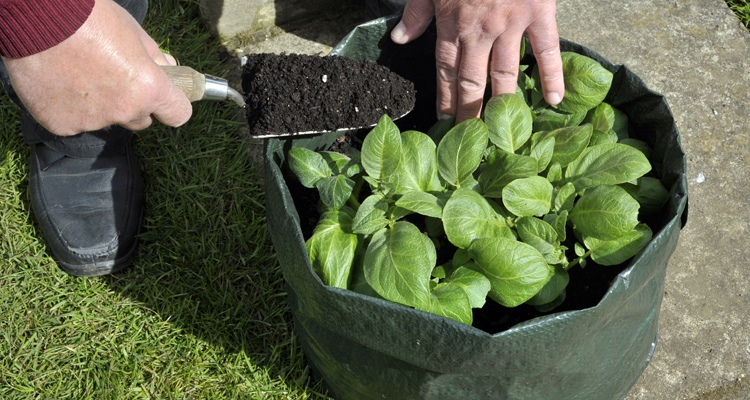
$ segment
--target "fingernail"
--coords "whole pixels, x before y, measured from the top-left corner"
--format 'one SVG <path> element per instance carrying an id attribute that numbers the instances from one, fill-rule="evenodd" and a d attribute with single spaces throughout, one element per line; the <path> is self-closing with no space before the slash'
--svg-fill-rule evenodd
<path id="1" fill-rule="evenodd" d="M 438 117 L 439 120 L 443 120 L 453 118 L 453 116 L 448 114 L 440 114 Z"/>
<path id="2" fill-rule="evenodd" d="M 548 92 L 545 97 L 549 105 L 556 105 L 560 103 L 561 99 L 560 95 L 556 92 Z"/>
<path id="3" fill-rule="evenodd" d="M 176 59 L 171 55 L 169 54 L 163 53 L 168 63 L 173 66 L 177 65 Z"/>
<path id="4" fill-rule="evenodd" d="M 401 44 L 405 43 L 408 38 L 406 36 L 406 28 L 403 22 L 404 21 L 400 21 L 392 31 L 391 34 L 391 39 L 395 42 Z"/>

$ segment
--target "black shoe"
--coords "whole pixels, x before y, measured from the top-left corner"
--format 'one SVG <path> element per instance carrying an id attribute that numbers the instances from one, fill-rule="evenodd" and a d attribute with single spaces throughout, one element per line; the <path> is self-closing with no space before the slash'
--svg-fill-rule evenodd
<path id="1" fill-rule="evenodd" d="M 63 270 L 74 276 L 99 276 L 119 271 L 130 264 L 136 253 L 143 212 L 143 185 L 137 159 L 128 143 L 132 133 L 120 127 L 114 126 L 101 131 L 84 133 L 69 137 L 62 137 L 51 134 L 34 120 L 29 114 L 22 116 L 22 129 L 26 142 L 32 146 L 29 171 L 29 190 L 34 213 L 53 256 Z"/>

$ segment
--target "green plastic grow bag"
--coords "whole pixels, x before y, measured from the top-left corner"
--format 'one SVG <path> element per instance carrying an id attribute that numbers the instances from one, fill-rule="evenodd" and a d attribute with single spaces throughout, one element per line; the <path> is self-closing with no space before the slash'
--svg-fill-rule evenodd
<path id="1" fill-rule="evenodd" d="M 647 247 L 627 264 L 598 304 L 590 308 L 554 313 L 518 324 L 507 330 L 494 334 L 441 317 L 382 300 L 323 285 L 311 269 L 293 197 L 285 181 L 285 153 L 291 146 L 303 146 L 316 150 L 326 148 L 340 135 L 334 132 L 311 138 L 292 140 L 267 140 L 265 168 L 268 226 L 285 278 L 296 331 L 315 376 L 323 379 L 330 395 L 339 399 L 530 399 L 616 399 L 624 397 L 646 367 L 656 346 L 657 326 L 667 264 L 677 244 L 681 227 L 685 224 L 687 203 L 686 162 L 672 115 L 663 96 L 648 89 L 642 81 L 624 66 L 613 65 L 582 46 L 562 40 L 562 50 L 578 52 L 595 59 L 615 74 L 612 87 L 606 101 L 629 115 L 631 135 L 648 143 L 652 149 L 651 161 L 656 174 L 670 191 L 670 197 L 662 212 L 660 227 Z M 394 67 L 398 64 L 409 65 L 415 47 L 394 45 L 387 37 L 397 17 L 373 20 L 356 28 L 334 49 L 334 54 L 369 59 Z M 432 79 L 421 86 L 415 81 L 418 94 L 417 104 L 427 103 L 423 115 L 434 115 L 434 70 L 417 72 Z M 413 45 L 434 49 L 434 36 L 425 33 L 423 41 Z M 421 110 L 411 113 L 419 119 Z"/>

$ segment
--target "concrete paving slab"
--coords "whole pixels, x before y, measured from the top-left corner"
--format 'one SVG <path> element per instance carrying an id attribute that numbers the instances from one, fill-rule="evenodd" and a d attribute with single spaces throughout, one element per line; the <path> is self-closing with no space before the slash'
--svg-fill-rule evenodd
<path id="1" fill-rule="evenodd" d="M 750 197 L 750 118 L 748 114 L 750 79 L 750 35 L 722 0 L 627 0 L 616 2 L 594 2 L 578 0 L 558 0 L 558 24 L 561 37 L 585 45 L 615 64 L 625 64 L 643 79 L 650 88 L 665 95 L 677 122 L 688 161 L 689 197 L 689 217 L 678 247 L 669 264 L 659 326 L 659 341 L 651 363 L 628 395 L 626 400 L 701 399 L 750 399 L 750 325 L 747 314 L 750 309 L 750 255 L 747 236 L 750 230 L 750 210 L 747 205 Z M 325 53 L 359 22 L 368 19 L 354 8 L 345 12 L 349 19 L 313 20 L 293 28 L 281 29 L 283 33 L 242 48 L 238 56 L 252 52 L 298 52 L 308 54 Z"/>
<path id="2" fill-rule="evenodd" d="M 689 201 L 688 223 L 682 232 L 679 245 L 668 266 L 664 298 L 659 323 L 659 341 L 651 363 L 630 393 L 627 399 L 690 399 L 721 390 L 725 386 L 738 386 L 740 391 L 730 398 L 750 399 L 748 386 L 735 383 L 750 371 L 750 324 L 747 319 L 750 308 L 750 255 L 747 236 L 750 225 L 748 202 L 750 195 L 750 147 L 748 107 L 750 103 L 750 35 L 722 0 L 633 0 L 591 3 L 578 0 L 558 0 L 558 21 L 560 36 L 591 48 L 613 63 L 628 65 L 652 89 L 665 95 L 674 115 L 688 159 Z"/>
<path id="3" fill-rule="evenodd" d="M 306 24 L 318 16 L 329 16 L 341 13 L 351 7 L 347 0 L 318 0 L 314 1 L 296 0 L 200 0 L 203 15 L 214 35 L 218 37 L 226 49 L 231 52 L 242 47 L 265 41 L 269 37 L 277 36 L 282 32 L 300 24 Z"/>

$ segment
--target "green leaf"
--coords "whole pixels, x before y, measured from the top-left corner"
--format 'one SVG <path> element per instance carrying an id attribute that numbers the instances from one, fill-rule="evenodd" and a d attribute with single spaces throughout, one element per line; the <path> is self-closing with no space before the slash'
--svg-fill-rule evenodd
<path id="1" fill-rule="evenodd" d="M 566 289 L 563 289 L 559 296 L 551 302 L 534 307 L 539 312 L 545 313 L 551 311 L 560 305 L 565 301 L 566 297 Z"/>
<path id="2" fill-rule="evenodd" d="M 487 161 L 483 169 L 478 178 L 482 193 L 485 197 L 494 198 L 498 198 L 502 196 L 502 190 L 507 184 L 516 179 L 536 176 L 537 172 L 537 160 L 531 157 L 509 153 L 502 150 L 496 150 L 487 157 Z"/>
<path id="3" fill-rule="evenodd" d="M 559 215 L 553 213 L 547 214 L 542 218 L 545 222 L 554 227 L 559 241 L 564 242 L 567 236 L 566 227 L 568 214 L 568 210 L 563 210 Z"/>
<path id="4" fill-rule="evenodd" d="M 425 217 L 425 228 L 428 235 L 435 238 L 439 237 L 445 234 L 442 221 L 441 219 L 430 217 Z"/>
<path id="5" fill-rule="evenodd" d="M 554 245 L 559 242 L 557 233 L 553 226 L 538 218 L 532 217 L 521 217 L 516 222 L 516 228 L 521 239 L 528 244 L 532 244 L 526 239 L 539 239 L 549 244 Z"/>
<path id="6" fill-rule="evenodd" d="M 530 91 L 531 105 L 533 109 L 537 110 L 548 106 L 543 96 L 541 81 L 538 65 L 535 65 L 531 72 L 531 76 L 534 87 Z"/>
<path id="7" fill-rule="evenodd" d="M 523 98 L 515 94 L 500 94 L 492 97 L 485 106 L 484 115 L 484 119 L 489 131 L 489 140 L 499 148 L 509 153 L 513 153 L 525 143 L 529 138 L 532 132 L 533 116 L 531 111 Z"/>
<path id="8" fill-rule="evenodd" d="M 425 134 L 417 131 L 406 131 L 401 133 L 402 147 L 403 153 L 399 167 L 396 172 L 398 189 L 395 193 L 402 194 L 412 190 L 425 192 L 432 191 L 439 191 L 443 189 L 438 176 L 437 160 L 436 155 L 436 146 L 432 140 Z"/>
<path id="9" fill-rule="evenodd" d="M 609 143 L 589 147 L 582 153 L 580 157 L 570 164 L 565 173 L 565 180 L 574 184 L 578 192 L 585 189 L 601 185 L 615 185 L 637 179 L 649 171 L 651 166 L 648 160 L 641 152 L 629 146 L 617 143 Z"/>
<path id="10" fill-rule="evenodd" d="M 553 204 L 553 208 L 555 212 L 559 213 L 565 210 L 569 211 L 572 209 L 576 195 L 576 191 L 575 186 L 571 183 L 567 183 L 558 189 L 555 195 Z"/>
<path id="11" fill-rule="evenodd" d="M 559 267 L 555 269 L 554 273 L 549 281 L 539 292 L 526 302 L 526 304 L 537 306 L 545 305 L 554 301 L 566 288 L 569 282 L 569 275 L 567 271 Z"/>
<path id="12" fill-rule="evenodd" d="M 386 214 L 388 219 L 394 221 L 401 219 L 413 213 L 412 211 L 401 207 L 399 207 L 394 204 L 390 206 Z"/>
<path id="13" fill-rule="evenodd" d="M 375 233 L 366 251 L 364 266 L 367 283 L 382 297 L 391 301 L 421 309 L 427 309 L 430 305 L 430 290 L 429 283 L 431 273 L 436 264 L 436 250 L 431 240 L 419 231 L 417 227 L 407 221 L 400 221 L 395 223 L 392 229 L 385 228 Z"/>
<path id="14" fill-rule="evenodd" d="M 434 314 L 446 317 L 471 326 L 473 320 L 473 315 L 471 311 L 471 306 L 469 298 L 467 294 L 462 288 L 455 284 L 449 282 L 447 283 L 440 283 L 433 288 L 430 294 L 430 299 L 429 306 L 424 310 Z"/>
<path id="15" fill-rule="evenodd" d="M 352 162 L 352 159 L 342 153 L 330 151 L 321 151 L 320 154 L 326 162 L 334 175 L 342 174 L 350 177 L 354 175 L 358 172 L 348 171 L 350 168 L 356 171 L 358 165 Z"/>
<path id="16" fill-rule="evenodd" d="M 642 152 L 646 158 L 649 158 L 652 150 L 646 142 L 637 139 L 631 138 L 620 139 L 619 143 L 627 145 L 632 147 Z"/>
<path id="17" fill-rule="evenodd" d="M 391 176 L 397 169 L 400 163 L 402 153 L 401 144 L 401 136 L 398 128 L 388 115 L 384 114 L 381 118 L 378 123 L 366 136 L 363 142 L 361 152 L 362 164 L 366 172 L 370 177 L 378 179 L 385 179 Z"/>
<path id="18" fill-rule="evenodd" d="M 586 250 L 585 246 L 578 242 L 576 242 L 574 246 L 574 251 L 577 257 L 582 257 L 585 255 L 586 251 Z"/>
<path id="19" fill-rule="evenodd" d="M 321 201 L 331 210 L 339 210 L 346 202 L 352 193 L 355 182 L 343 175 L 335 175 L 319 181 L 316 185 L 319 192 Z"/>
<path id="20" fill-rule="evenodd" d="M 352 223 L 352 233 L 367 235 L 373 234 L 386 226 L 388 222 L 386 215 L 388 208 L 388 204 L 383 200 L 382 196 L 376 195 L 369 195 L 362 203 L 357 211 Z"/>
<path id="21" fill-rule="evenodd" d="M 306 243 L 306 247 L 313 270 L 321 279 L 325 285 L 347 289 L 358 240 L 357 235 L 345 232 L 344 227 L 351 224 L 351 218 L 346 212 L 332 211 L 324 214 L 316 226 L 313 234 Z"/>
<path id="22" fill-rule="evenodd" d="M 310 188 L 315 188 L 315 185 L 321 180 L 330 177 L 332 173 L 331 169 L 320 154 L 304 147 L 294 147 L 288 151 L 289 164 L 290 168 L 298 178 L 303 186 Z"/>
<path id="23" fill-rule="evenodd" d="M 629 194 L 639 202 L 640 206 L 640 215 L 651 215 L 659 212 L 669 198 L 669 192 L 658 179 L 651 177 L 641 177 L 638 182 L 637 186 L 627 183 L 621 185 Z"/>
<path id="24" fill-rule="evenodd" d="M 411 191 L 403 195 L 400 199 L 396 201 L 396 205 L 406 209 L 426 216 L 438 218 L 442 218 L 442 207 L 439 198 L 429 193 L 416 191 Z"/>
<path id="25" fill-rule="evenodd" d="M 493 300 L 506 307 L 515 307 L 527 301 L 540 291 L 549 280 L 554 271 L 545 261 L 543 256 L 535 249 L 529 245 L 518 241 L 499 237 L 485 238 L 475 240 L 468 249 L 477 266 L 481 268 L 490 281 L 491 287 L 489 295 Z"/>
<path id="26" fill-rule="evenodd" d="M 552 183 L 556 183 L 560 181 L 562 178 L 562 168 L 559 162 L 554 162 L 550 164 L 547 174 L 547 180 Z"/>
<path id="27" fill-rule="evenodd" d="M 576 126 L 580 124 L 586 115 L 586 112 L 573 114 L 560 111 L 550 107 L 533 110 L 537 116 L 533 123 L 533 132 L 546 131 L 550 131 L 566 127 Z"/>
<path id="28" fill-rule="evenodd" d="M 560 110 L 571 113 L 586 112 L 601 103 L 607 95 L 613 79 L 613 74 L 602 66 L 596 61 L 588 57 L 572 52 L 562 52 L 561 55 L 563 66 L 563 72 L 565 88 L 565 93 L 562 102 L 556 106 Z"/>
<path id="29" fill-rule="evenodd" d="M 479 193 L 481 192 L 481 187 L 477 179 L 475 179 L 473 175 L 469 175 L 464 181 L 462 184 L 461 188 L 469 189 Z"/>
<path id="30" fill-rule="evenodd" d="M 539 176 L 517 179 L 509 183 L 502 191 L 502 202 L 506 209 L 516 216 L 541 216 L 550 211 L 553 188 L 552 184 L 544 178 Z"/>
<path id="31" fill-rule="evenodd" d="M 624 235 L 632 230 L 638 223 L 638 202 L 619 186 L 599 186 L 592 189 L 588 189 L 578 201 L 569 214 L 569 218 L 574 225 L 574 229 L 584 236 L 589 236 L 604 240 L 612 240 Z"/>
<path id="32" fill-rule="evenodd" d="M 450 129 L 454 127 L 455 123 L 455 117 L 450 117 L 448 118 L 440 119 L 428 130 L 427 134 L 433 141 L 437 145 L 447 133 Z"/>
<path id="33" fill-rule="evenodd" d="M 624 235 L 612 240 L 603 240 L 592 237 L 588 237 L 584 236 L 584 243 L 591 252 L 591 259 L 598 264 L 606 266 L 619 264 L 624 262 L 639 252 L 648 244 L 652 237 L 652 231 L 646 224 L 638 224 L 633 230 Z"/>
<path id="34" fill-rule="evenodd" d="M 615 116 L 615 120 L 612 129 L 617 135 L 619 140 L 625 139 L 629 137 L 628 126 L 628 118 L 626 114 L 619 110 L 620 109 L 614 108 Z"/>
<path id="35" fill-rule="evenodd" d="M 600 131 L 595 129 L 592 133 L 592 136 L 589 142 L 589 146 L 595 146 L 593 145 L 612 143 L 616 143 L 618 139 L 616 133 L 611 130 L 607 132 Z"/>
<path id="36" fill-rule="evenodd" d="M 554 152 L 550 162 L 553 163 L 559 163 L 561 167 L 565 167 L 578 157 L 586 148 L 589 143 L 593 131 L 591 124 L 586 125 L 562 128 L 553 131 L 539 132 L 535 133 L 532 138 L 532 145 L 539 143 L 547 138 L 551 137 L 555 137 L 554 148 Z"/>
<path id="37" fill-rule="evenodd" d="M 378 298 L 383 298 L 370 287 L 365 278 L 364 271 L 364 254 L 366 249 L 364 245 L 364 241 L 360 237 L 352 268 L 349 286 L 349 290 L 365 295 Z"/>
<path id="38" fill-rule="evenodd" d="M 348 233 L 351 233 L 352 223 L 352 219 L 351 208 L 345 207 L 339 210 L 328 211 L 322 214 L 315 228 L 313 234 L 336 228 L 340 229 Z"/>
<path id="39" fill-rule="evenodd" d="M 457 267 L 444 282 L 452 283 L 458 286 L 464 290 L 468 296 L 472 308 L 481 308 L 485 304 L 488 293 L 491 288 L 491 285 L 489 279 L 481 273 L 464 267 Z"/>
<path id="40" fill-rule="evenodd" d="M 463 186 L 480 164 L 484 150 L 487 146 L 489 133 L 484 122 L 476 117 L 460 123 L 450 130 L 439 144 L 437 150 L 439 175 L 448 183 L 456 187 Z"/>
<path id="41" fill-rule="evenodd" d="M 544 171 L 552 159 L 554 152 L 555 141 L 555 137 L 548 137 L 533 145 L 532 146 L 530 156 L 537 160 L 537 171 Z"/>
<path id="42" fill-rule="evenodd" d="M 464 249 L 468 248 L 472 241 L 478 238 L 489 237 L 503 237 L 514 238 L 512 233 L 505 221 L 493 209 L 487 200 L 473 190 L 462 188 L 456 190 L 444 206 L 442 220 L 448 240 L 457 247 Z"/>
<path id="43" fill-rule="evenodd" d="M 467 250 L 458 248 L 455 252 L 453 257 L 451 261 L 454 267 L 457 268 L 463 266 L 471 261 L 470 255 L 469 255 Z"/>
<path id="44" fill-rule="evenodd" d="M 545 260 L 548 264 L 558 264 L 564 262 L 564 252 L 560 249 L 560 245 L 555 228 L 543 220 L 533 217 L 521 217 L 516 222 L 516 227 L 520 240 L 536 249 L 544 256 Z"/>
<path id="45" fill-rule="evenodd" d="M 609 132 L 613 128 L 615 120 L 615 109 L 609 104 L 602 102 L 587 113 L 586 117 L 583 121 L 583 123 L 588 123 L 592 125 L 594 130 L 597 130 L 603 132 Z"/>
<path id="46" fill-rule="evenodd" d="M 521 70 L 518 75 L 516 90 L 516 94 L 522 97 L 527 104 L 530 105 L 532 100 L 530 95 L 530 91 L 534 90 L 535 84 L 534 79 L 530 76 L 524 71 L 526 66 L 519 66 Z"/>

